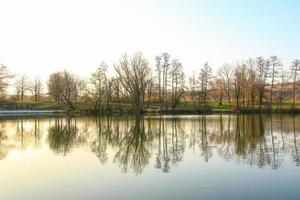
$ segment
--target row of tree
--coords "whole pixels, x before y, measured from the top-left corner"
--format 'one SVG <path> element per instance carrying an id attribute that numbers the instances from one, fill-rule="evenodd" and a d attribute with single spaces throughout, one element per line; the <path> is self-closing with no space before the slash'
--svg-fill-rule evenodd
<path id="1" fill-rule="evenodd" d="M 39 101 L 41 96 L 44 94 L 44 90 L 43 83 L 41 79 L 37 77 L 32 80 L 29 80 L 28 76 L 24 74 L 17 76 L 16 80 L 12 85 L 16 86 L 15 87 L 16 97 L 17 95 L 18 100 L 23 101 L 26 94 L 30 93 L 33 97 L 35 101 Z M 6 66 L 2 64 L 0 66 L 0 100 L 2 100 L 7 97 L 6 91 L 10 81 L 8 81 L 16 76 L 10 72 L 7 66 Z"/>
<path id="2" fill-rule="evenodd" d="M 268 58 L 259 57 L 255 59 L 251 58 L 247 60 L 233 64 L 225 64 L 219 68 L 214 75 L 212 68 L 207 61 L 200 69 L 198 73 L 194 72 L 188 77 L 185 75 L 182 63 L 176 59 L 172 59 L 168 53 L 163 53 L 155 57 L 155 68 L 151 69 L 147 60 L 141 53 L 137 53 L 130 57 L 125 55 L 113 66 L 116 72 L 114 76 L 108 76 L 107 72 L 108 68 L 107 64 L 103 61 L 100 65 L 88 80 L 84 80 L 77 76 L 67 71 L 56 72 L 50 75 L 47 82 L 46 92 L 41 80 L 37 78 L 31 81 L 24 75 L 19 76 L 15 84 L 17 97 L 23 102 L 24 95 L 30 91 L 35 101 L 38 101 L 43 92 L 58 103 L 64 103 L 71 109 L 75 109 L 75 101 L 85 102 L 90 105 L 91 109 L 98 112 L 105 111 L 109 111 L 115 108 L 122 110 L 125 105 L 129 104 L 133 105 L 134 110 L 141 112 L 147 107 L 153 107 L 162 111 L 170 109 L 175 110 L 182 101 L 189 102 L 194 106 L 193 109 L 203 110 L 208 109 L 208 102 L 214 101 L 221 105 L 226 101 L 229 105 L 229 107 L 238 110 L 251 110 L 272 109 L 276 103 L 282 107 L 284 101 L 290 99 L 292 109 L 296 108 L 297 89 L 299 85 L 298 78 L 300 67 L 300 60 L 293 60 L 288 68 L 283 66 L 280 59 L 276 56 Z M 9 80 L 15 76 L 9 72 L 7 66 L 1 65 L 0 70 L 0 91 L 2 96 L 4 96 Z"/>
<path id="3" fill-rule="evenodd" d="M 216 95 L 218 103 L 222 105 L 222 91 L 225 91 L 227 99 L 230 105 L 231 105 L 232 96 L 234 100 L 236 109 L 250 109 L 252 110 L 256 108 L 260 110 L 265 103 L 271 110 L 275 100 L 280 103 L 281 108 L 283 101 L 288 98 L 292 99 L 292 109 L 295 109 L 296 101 L 296 90 L 298 87 L 298 74 L 300 70 L 300 60 L 294 60 L 291 64 L 289 69 L 284 68 L 280 60 L 277 56 L 273 56 L 268 59 L 261 57 L 254 59 L 251 58 L 244 62 L 238 63 L 235 65 L 230 65 L 226 64 L 219 69 L 218 72 L 213 81 L 213 85 L 216 85 L 215 90 L 220 94 Z"/>

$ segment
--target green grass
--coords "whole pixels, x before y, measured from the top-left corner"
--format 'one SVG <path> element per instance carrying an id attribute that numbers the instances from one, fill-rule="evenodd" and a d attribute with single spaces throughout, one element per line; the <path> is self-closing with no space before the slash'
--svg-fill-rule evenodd
<path id="1" fill-rule="evenodd" d="M 195 109 L 199 108 L 199 103 L 197 102 L 180 102 L 176 107 L 176 108 L 185 109 Z M 219 103 L 213 102 L 208 102 L 207 104 L 208 108 L 213 109 L 230 109 L 229 103 L 227 102 L 222 103 L 222 105 L 217 104 Z M 157 102 L 152 103 L 151 101 L 150 106 L 151 107 L 159 107 L 159 103 Z M 171 102 L 166 102 L 167 107 L 171 108 Z M 148 104 L 146 103 L 145 105 L 147 106 Z M 201 105 L 200 106 L 201 108 Z"/>
<path id="2" fill-rule="evenodd" d="M 222 110 L 222 109 L 226 110 L 231 109 L 236 107 L 235 102 L 232 102 L 231 108 L 227 101 L 222 103 L 222 105 L 220 105 L 216 102 L 212 101 L 208 101 L 210 102 L 207 102 L 207 107 L 210 109 Z M 182 102 L 177 105 L 177 108 L 188 109 L 195 109 L 199 108 L 199 103 L 197 102 Z M 285 109 L 290 109 L 292 106 L 292 102 L 290 101 L 285 101 L 283 102 L 282 103 L 282 109 L 287 110 Z M 279 102 L 273 102 L 272 105 L 272 109 L 276 110 L 277 109 L 280 107 L 281 103 Z M 264 102 L 262 106 L 262 108 L 269 108 L 270 103 Z M 150 103 L 151 106 L 155 106 L 159 107 L 159 103 L 157 102 L 155 103 Z M 295 104 L 296 108 L 300 108 L 300 102 L 296 102 Z M 169 102 L 165 103 L 170 107 L 171 103 Z M 256 105 L 253 107 L 257 109 L 259 107 Z M 201 105 L 200 103 L 200 107 L 201 109 Z M 252 106 L 248 107 L 251 108 L 251 107 Z"/>
<path id="3" fill-rule="evenodd" d="M 68 106 L 64 104 L 58 104 L 53 101 L 22 101 L 24 102 L 19 101 L 11 102 L 0 102 L 0 109 L 7 109 L 7 107 L 11 109 L 15 109 L 19 106 L 20 109 L 28 109 L 33 108 L 31 109 L 52 110 L 68 110 Z M 228 101 L 224 102 L 220 106 L 217 102 L 209 101 L 207 104 L 207 108 L 214 110 L 228 110 L 232 108 L 236 108 L 234 102 L 230 108 Z M 181 109 L 194 110 L 199 108 L 199 102 L 180 102 L 175 108 Z M 92 106 L 86 103 L 82 102 L 77 102 L 73 104 L 77 110 L 92 110 Z M 124 111 L 130 111 L 134 110 L 134 107 L 128 103 L 122 103 L 120 108 Z M 289 110 L 292 106 L 292 101 L 284 101 L 282 104 L 282 110 Z M 278 110 L 280 107 L 280 102 L 272 102 L 272 110 Z M 149 106 L 153 109 L 159 108 L 159 102 L 150 102 Z M 119 110 L 119 105 L 116 103 L 110 103 L 111 110 Z M 269 103 L 264 103 L 262 108 L 269 108 Z M 166 102 L 167 107 L 171 110 L 171 102 Z M 299 109 L 300 107 L 300 102 L 296 102 L 296 108 Z M 149 107 L 147 101 L 145 104 L 145 108 Z M 106 110 L 106 104 L 104 104 L 102 109 Z M 255 106 L 256 110 L 258 107 L 256 104 Z M 248 108 L 251 109 L 251 106 Z M 201 104 L 200 107 L 201 109 Z"/>
<path id="4" fill-rule="evenodd" d="M 33 109 L 50 110 L 63 110 L 67 108 L 62 104 L 58 105 L 56 102 L 50 101 L 37 101 L 39 102 L 31 101 L 17 101 L 15 102 L 4 102 L 0 103 L 0 109 L 8 108 L 9 109 L 18 109 L 16 108 L 23 109 L 28 109 L 32 108 Z"/>
<path id="5" fill-rule="evenodd" d="M 222 103 L 222 105 L 217 104 L 219 103 L 213 102 L 207 102 L 207 107 L 210 109 L 230 109 L 229 103 L 227 102 Z M 195 109 L 199 108 L 199 103 L 197 102 L 182 102 L 176 107 L 178 108 Z M 200 103 L 200 107 L 201 109 L 201 105 Z"/>

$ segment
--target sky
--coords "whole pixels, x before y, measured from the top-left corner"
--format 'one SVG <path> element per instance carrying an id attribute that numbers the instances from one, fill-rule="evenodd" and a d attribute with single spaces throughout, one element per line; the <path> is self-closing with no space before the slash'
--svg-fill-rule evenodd
<path id="1" fill-rule="evenodd" d="M 140 50 L 150 62 L 150 66 L 154 66 L 154 57 L 163 52 L 169 52 L 173 58 L 177 58 L 182 62 L 186 72 L 198 71 L 207 60 L 215 70 L 224 63 L 233 62 L 251 57 L 278 55 L 285 64 L 300 57 L 300 1 L 295 0 L 141 0 L 27 0 L 0 0 L 0 63 L 5 64 L 15 74 L 26 74 L 31 77 L 39 76 L 46 80 L 49 74 L 56 71 L 65 69 L 73 72 L 83 77 L 88 77 L 99 65 L 102 61 L 106 61 L 112 72 L 113 66 L 125 52 L 130 55 Z"/>

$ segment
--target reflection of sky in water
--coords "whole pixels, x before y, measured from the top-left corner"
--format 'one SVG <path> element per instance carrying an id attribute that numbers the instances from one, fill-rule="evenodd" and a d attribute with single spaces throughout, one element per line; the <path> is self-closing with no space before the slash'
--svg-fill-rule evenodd
<path id="1" fill-rule="evenodd" d="M 0 199 L 131 199 L 228 199 L 237 198 L 249 199 L 260 198 L 269 199 L 280 198 L 296 198 L 300 193 L 296 188 L 300 183 L 300 176 L 298 172 L 300 140 L 298 136 L 300 129 L 300 117 L 272 115 L 272 119 L 268 116 L 246 116 L 210 115 L 204 118 L 199 116 L 155 117 L 147 117 L 138 120 L 133 117 L 93 118 L 84 117 L 69 119 L 60 119 L 50 118 L 1 121 L 0 152 L 1 157 L 0 166 L 0 175 L 3 186 L 0 195 Z"/>

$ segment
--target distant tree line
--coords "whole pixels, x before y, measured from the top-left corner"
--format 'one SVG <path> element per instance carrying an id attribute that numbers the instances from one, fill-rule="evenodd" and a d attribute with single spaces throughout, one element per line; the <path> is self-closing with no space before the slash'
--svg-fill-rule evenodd
<path id="1" fill-rule="evenodd" d="M 223 65 L 214 73 L 208 61 L 201 67 L 187 76 L 184 72 L 183 64 L 177 59 L 173 58 L 167 53 L 163 53 L 155 57 L 155 66 L 151 68 L 148 61 L 139 51 L 131 57 L 126 55 L 122 56 L 120 60 L 112 66 L 116 72 L 114 76 L 109 76 L 107 72 L 109 66 L 103 61 L 87 81 L 68 71 L 61 71 L 50 74 L 46 84 L 37 77 L 31 80 L 24 74 L 17 76 L 11 73 L 7 66 L 0 65 L 0 98 L 4 100 L 8 96 L 6 92 L 12 78 L 16 79 L 14 83 L 17 100 L 23 101 L 25 96 L 31 95 L 34 101 L 40 101 L 42 97 L 47 96 L 59 104 L 65 104 L 69 109 L 74 110 L 78 102 L 85 103 L 92 110 L 96 112 L 106 112 L 115 109 L 123 111 L 125 105 L 130 105 L 134 111 L 142 112 L 146 109 L 156 109 L 160 111 L 174 110 L 178 109 L 179 105 L 185 103 L 189 109 L 204 111 L 209 109 L 209 103 L 214 102 L 221 106 L 226 103 L 230 109 L 234 109 L 238 111 L 265 110 L 271 110 L 275 108 L 282 109 L 285 102 L 289 102 L 290 108 L 295 111 L 300 83 L 298 79 L 300 70 L 300 60 L 296 59 L 287 66 L 283 66 L 281 59 L 274 55 L 269 58 L 257 57 L 231 64 L 227 63 Z"/>

